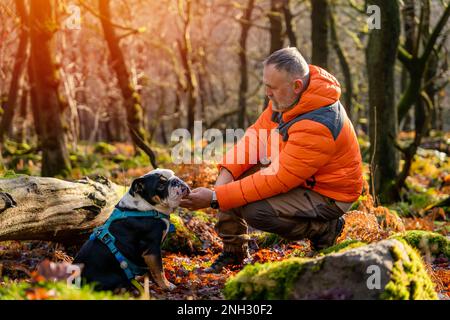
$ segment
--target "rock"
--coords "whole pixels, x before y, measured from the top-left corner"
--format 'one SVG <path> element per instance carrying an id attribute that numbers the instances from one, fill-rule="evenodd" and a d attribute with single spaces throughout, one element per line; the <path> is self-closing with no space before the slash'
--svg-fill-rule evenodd
<path id="1" fill-rule="evenodd" d="M 199 252 L 201 249 L 202 244 L 200 240 L 197 235 L 187 228 L 183 220 L 179 215 L 175 214 L 171 214 L 170 219 L 171 223 L 175 226 L 175 231 L 169 234 L 163 244 L 161 249 L 171 252 L 181 253 L 188 254 L 193 254 Z"/>
<path id="2" fill-rule="evenodd" d="M 214 230 L 215 219 L 202 211 L 189 211 L 179 208 L 176 212 L 171 214 L 171 222 L 175 227 L 175 232 L 169 234 L 167 238 L 164 242 L 162 248 L 167 251 L 175 253 L 180 253 L 189 255 L 196 254 L 204 254 L 212 251 L 217 252 L 221 251 L 221 246 L 220 239 Z"/>
<path id="3" fill-rule="evenodd" d="M 330 254 L 315 259 L 293 258 L 284 261 L 265 264 L 248 265 L 240 272 L 226 283 L 224 290 L 224 294 L 227 299 L 367 299 L 437 299 L 437 294 L 418 253 L 405 242 L 400 240 L 391 239 L 355 248 L 343 252 Z"/>

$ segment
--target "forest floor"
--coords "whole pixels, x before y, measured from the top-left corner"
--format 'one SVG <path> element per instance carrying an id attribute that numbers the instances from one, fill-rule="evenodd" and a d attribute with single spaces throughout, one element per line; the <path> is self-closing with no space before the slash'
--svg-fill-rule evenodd
<path id="1" fill-rule="evenodd" d="M 407 230 L 424 230 L 436 232 L 448 237 L 450 233 L 450 211 L 448 206 L 430 208 L 435 204 L 447 198 L 450 193 L 450 161 L 447 154 L 435 150 L 419 149 L 411 170 L 412 174 L 407 180 L 408 191 L 404 193 L 403 201 L 391 205 L 387 208 L 374 206 L 372 198 L 366 191 L 350 213 L 345 215 L 346 227 L 338 242 L 348 239 L 361 240 L 367 242 L 375 242 L 388 237 L 403 228 Z M 177 212 L 187 227 L 198 235 L 201 242 L 199 249 L 193 251 L 183 248 L 164 250 L 163 257 L 166 277 L 178 287 L 170 292 L 162 291 L 150 280 L 141 279 L 141 283 L 146 287 L 144 297 L 154 299 L 223 299 L 222 290 L 225 282 L 239 270 L 225 270 L 219 274 L 209 274 L 202 272 L 217 256 L 221 250 L 220 240 L 214 231 L 215 213 L 212 209 L 203 210 L 202 219 L 192 219 L 193 214 L 183 209 Z M 62 299 L 71 298 L 80 299 L 113 298 L 106 296 L 94 296 L 89 294 L 67 295 L 54 286 L 42 284 L 39 275 L 33 270 L 45 259 L 55 262 L 71 262 L 79 247 L 65 247 L 61 244 L 42 241 L 0 241 L 0 298 L 21 299 Z M 132 146 L 124 144 L 98 144 L 93 147 L 83 147 L 71 156 L 73 166 L 72 175 L 75 180 L 87 175 L 101 174 L 121 185 L 129 186 L 132 179 L 148 172 L 150 168 L 143 155 L 135 156 Z M 272 237 L 261 238 L 261 234 L 253 233 L 255 240 L 250 242 L 251 254 L 254 262 L 264 262 L 279 261 L 293 256 L 300 257 L 318 255 L 312 250 L 308 240 L 292 242 L 288 242 Z M 213 164 L 191 165 L 176 165 L 168 164 L 164 166 L 173 170 L 193 188 L 201 186 L 212 186 L 218 171 Z M 441 299 L 450 299 L 450 268 L 448 259 L 439 259 L 424 261 Z M 11 145 L 8 167 L 18 173 L 38 175 L 38 158 L 24 146 Z M 168 152 L 163 149 L 157 149 L 160 162 L 168 163 Z M 445 137 L 446 144 L 450 144 L 450 135 Z M 4 171 L 5 178 L 13 173 Z M 373 215 L 377 217 L 377 223 L 373 223 Z M 368 169 L 365 165 L 366 179 Z"/>

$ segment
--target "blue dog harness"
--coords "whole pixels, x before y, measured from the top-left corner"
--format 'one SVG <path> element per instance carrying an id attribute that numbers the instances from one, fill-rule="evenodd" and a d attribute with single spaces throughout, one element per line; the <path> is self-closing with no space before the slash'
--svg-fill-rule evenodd
<path id="1" fill-rule="evenodd" d="M 90 236 L 89 240 L 93 240 L 97 239 L 107 246 L 107 247 L 117 260 L 120 266 L 124 271 L 128 279 L 131 280 L 136 276 L 145 274 L 148 268 L 138 266 L 123 255 L 118 249 L 115 244 L 116 240 L 109 230 L 110 225 L 115 221 L 132 217 L 152 217 L 156 219 L 163 219 L 169 225 L 168 230 L 163 237 L 163 241 L 167 234 L 174 231 L 174 225 L 169 223 L 170 219 L 169 215 L 154 210 L 146 211 L 123 211 L 117 208 L 115 208 L 111 215 L 103 225 L 96 228 Z"/>

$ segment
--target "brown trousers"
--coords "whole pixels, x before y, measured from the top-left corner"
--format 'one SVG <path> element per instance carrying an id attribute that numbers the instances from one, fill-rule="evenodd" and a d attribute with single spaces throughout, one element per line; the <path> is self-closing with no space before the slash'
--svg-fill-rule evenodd
<path id="1" fill-rule="evenodd" d="M 324 235 L 328 232 L 331 225 L 336 225 L 331 222 L 343 215 L 350 207 L 352 203 L 336 203 L 336 201 L 311 190 L 298 187 L 289 191 L 289 192 L 248 204 L 244 206 L 227 211 L 219 211 L 218 221 L 215 227 L 224 244 L 224 251 L 233 252 L 240 252 L 250 239 L 248 232 L 248 225 L 259 230 L 276 234 L 288 240 L 300 240 L 306 238 L 310 239 Z M 262 168 L 260 166 L 256 166 L 243 174 L 239 179 L 249 175 Z"/>

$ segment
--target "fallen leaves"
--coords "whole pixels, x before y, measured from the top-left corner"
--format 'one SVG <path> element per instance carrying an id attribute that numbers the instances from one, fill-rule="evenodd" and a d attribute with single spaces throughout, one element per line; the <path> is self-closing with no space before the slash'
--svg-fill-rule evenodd
<path id="1" fill-rule="evenodd" d="M 54 290 L 48 290 L 45 288 L 38 287 L 34 288 L 30 288 L 26 290 L 26 299 L 31 300 L 44 300 L 57 297 L 56 296 L 56 291 Z"/>

